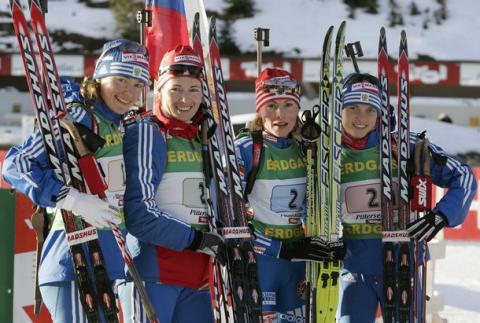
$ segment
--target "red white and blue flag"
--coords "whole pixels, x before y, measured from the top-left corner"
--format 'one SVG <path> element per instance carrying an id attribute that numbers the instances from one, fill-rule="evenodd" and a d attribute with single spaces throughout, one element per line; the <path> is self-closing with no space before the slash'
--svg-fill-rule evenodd
<path id="1" fill-rule="evenodd" d="M 177 44 L 189 45 L 189 41 L 185 8 L 183 0 L 146 0 L 145 4 L 146 10 L 151 10 L 152 14 L 152 27 L 145 27 L 145 43 L 149 53 L 150 61 L 150 75 L 152 79 L 157 79 L 158 68 L 162 58 L 167 51 L 174 48 Z"/>

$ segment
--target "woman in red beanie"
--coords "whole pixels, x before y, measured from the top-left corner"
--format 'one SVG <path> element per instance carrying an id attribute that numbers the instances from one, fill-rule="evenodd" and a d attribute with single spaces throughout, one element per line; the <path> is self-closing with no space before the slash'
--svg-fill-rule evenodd
<path id="1" fill-rule="evenodd" d="M 323 241 L 313 238 L 306 238 L 302 227 L 305 214 L 306 172 L 305 163 L 297 134 L 300 125 L 298 115 L 300 108 L 300 88 L 298 83 L 288 71 L 275 68 L 265 68 L 256 80 L 256 118 L 251 124 L 249 132 L 240 136 L 236 143 L 239 164 L 245 180 L 245 196 L 252 211 L 250 220 L 255 230 L 256 238 L 254 242 L 258 263 L 260 284 L 263 298 L 263 314 L 265 321 L 271 322 L 286 321 L 298 322 L 305 320 L 305 260 L 321 261 L 330 255 L 330 248 Z M 254 151 L 261 151 L 259 162 L 255 163 L 256 157 Z"/>
<path id="2" fill-rule="evenodd" d="M 205 202 L 200 188 L 205 187 L 202 161 L 201 146 L 198 136 L 201 113 L 200 106 L 203 97 L 201 81 L 203 69 L 200 59 L 190 46 L 178 46 L 163 57 L 159 70 L 159 76 L 155 84 L 155 95 L 153 116 L 147 117 L 127 129 L 124 139 L 124 151 L 126 172 L 125 211 L 128 234 L 126 242 L 134 254 L 134 258 L 160 322 L 213 322 L 213 318 L 209 289 L 209 267 L 210 255 L 214 257 L 222 240 L 217 234 L 208 232 L 208 222 Z M 133 321 L 138 322 L 146 322 L 141 306 L 135 306 Z M 135 304 L 139 305 L 141 301 L 134 288 L 130 285 Z"/>

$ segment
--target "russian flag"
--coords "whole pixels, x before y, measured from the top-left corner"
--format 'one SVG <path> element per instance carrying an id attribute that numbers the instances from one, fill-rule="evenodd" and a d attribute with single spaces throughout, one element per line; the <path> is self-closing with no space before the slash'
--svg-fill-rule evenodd
<path id="1" fill-rule="evenodd" d="M 189 45 L 189 41 L 186 16 L 183 0 L 146 0 L 145 9 L 152 11 L 152 27 L 145 27 L 145 44 L 148 50 L 150 59 L 150 75 L 153 79 L 157 79 L 158 68 L 162 58 L 167 51 L 174 48 L 177 44 Z"/>

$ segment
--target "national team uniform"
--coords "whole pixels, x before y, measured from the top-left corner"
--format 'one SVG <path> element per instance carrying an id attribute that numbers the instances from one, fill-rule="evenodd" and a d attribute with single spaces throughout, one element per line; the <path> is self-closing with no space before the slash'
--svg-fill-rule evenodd
<path id="1" fill-rule="evenodd" d="M 205 202 L 203 195 L 205 188 L 200 144 L 194 137 L 186 138 L 180 133 L 173 135 L 163 129 L 155 122 L 149 119 L 145 119 L 128 128 L 124 140 L 125 165 L 127 169 L 127 188 L 125 196 L 126 223 L 128 232 L 127 243 L 143 280 L 160 322 L 213 322 L 213 317 L 208 286 L 209 264 L 210 256 L 187 249 L 194 239 L 195 229 L 205 231 L 208 227 Z M 134 312 L 136 320 L 147 322 L 141 306 L 141 302 L 132 286 L 126 286 L 135 298 Z"/>
<path id="2" fill-rule="evenodd" d="M 46 238 L 43 248 L 39 271 L 39 283 L 43 300 L 53 318 L 57 322 L 86 322 L 74 279 L 72 256 L 66 240 L 63 221 L 59 210 L 50 209 L 54 216 L 51 229 Z M 48 169 L 48 162 L 39 131 L 35 131 L 22 145 L 12 147 L 5 159 L 3 174 L 6 180 L 19 191 L 27 195 L 34 203 L 43 207 L 54 208 L 56 204 L 55 200 L 63 184 L 56 176 L 53 170 Z M 91 114 L 77 104 L 69 105 L 68 111 L 73 120 L 91 129 L 94 121 L 98 126 L 98 134 L 107 141 L 104 146 L 95 153 L 96 157 L 103 170 L 108 187 L 106 193 L 108 202 L 122 210 L 124 189 L 125 190 L 123 165 L 121 116 L 112 112 L 101 100 L 94 102 Z M 109 278 L 112 282 L 124 279 L 124 262 L 111 230 L 107 228 L 97 230 L 101 248 Z M 124 222 L 120 227 L 124 230 Z M 99 310 L 103 320 L 103 313 Z"/>
<path id="3" fill-rule="evenodd" d="M 341 273 L 339 319 L 341 323 L 374 322 L 378 302 L 383 306 L 383 256 L 382 233 L 380 177 L 379 152 L 378 140 L 369 140 L 363 149 L 353 149 L 346 146 L 342 147 L 342 189 L 343 211 L 342 217 L 344 241 L 347 248 L 347 252 L 343 262 L 343 269 Z M 446 216 L 450 227 L 461 224 L 468 213 L 469 207 L 476 191 L 476 181 L 469 167 L 447 156 L 439 147 L 430 144 L 431 151 L 445 159 L 445 165 L 439 164 L 436 158 L 431 158 L 430 171 L 433 183 L 440 187 L 448 188 L 448 192 L 436 205 L 433 211 L 439 211 Z M 416 135 L 410 134 L 410 150 L 413 154 Z M 397 165 L 393 162 L 392 173 L 396 173 Z M 377 138 L 378 133 L 374 132 L 373 137 Z M 398 186 L 394 181 L 394 189 Z"/>
<path id="4" fill-rule="evenodd" d="M 303 321 L 305 316 L 305 261 L 292 262 L 278 257 L 282 241 L 292 240 L 304 238 L 304 232 L 302 226 L 305 214 L 306 174 L 305 162 L 296 140 L 289 138 L 276 138 L 264 133 L 262 158 L 252 191 L 248 196 L 249 205 L 253 210 L 253 218 L 251 222 L 255 229 L 255 235 L 254 246 L 257 256 L 259 280 L 263 298 L 263 314 L 265 320 L 292 322 Z M 242 173 L 245 180 L 252 169 L 253 149 L 252 137 L 248 135 L 237 140 L 236 145 L 238 161 Z"/>

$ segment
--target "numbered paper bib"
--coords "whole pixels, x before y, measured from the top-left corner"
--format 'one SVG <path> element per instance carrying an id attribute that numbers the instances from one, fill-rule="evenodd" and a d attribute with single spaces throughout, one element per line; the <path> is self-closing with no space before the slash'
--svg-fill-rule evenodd
<path id="1" fill-rule="evenodd" d="M 190 224 L 204 226 L 208 226 L 208 221 L 205 203 L 205 186 L 203 174 L 195 172 L 175 172 L 171 173 L 165 173 L 159 186 L 155 198 L 158 207 L 178 219 Z"/>

